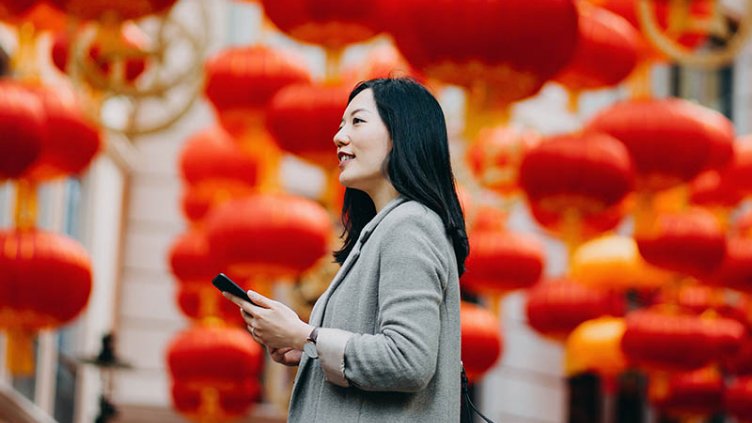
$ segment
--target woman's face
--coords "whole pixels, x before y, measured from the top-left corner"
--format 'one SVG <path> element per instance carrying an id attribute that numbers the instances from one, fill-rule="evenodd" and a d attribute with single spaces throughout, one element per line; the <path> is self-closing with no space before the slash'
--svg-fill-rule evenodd
<path id="1" fill-rule="evenodd" d="M 365 89 L 354 97 L 345 110 L 338 132 L 334 135 L 334 140 L 337 150 L 340 171 L 339 180 L 344 186 L 364 191 L 372 196 L 381 189 L 390 184 L 382 171 L 382 166 L 391 149 L 391 139 L 387 128 L 379 115 L 373 95 L 372 89 Z"/>

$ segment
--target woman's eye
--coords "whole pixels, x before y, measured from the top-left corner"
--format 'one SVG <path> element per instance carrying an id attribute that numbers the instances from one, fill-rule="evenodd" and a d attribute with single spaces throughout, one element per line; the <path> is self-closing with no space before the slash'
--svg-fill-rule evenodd
<path id="1" fill-rule="evenodd" d="M 365 121 L 361 119 L 356 117 L 357 118 L 353 118 L 353 124 L 361 123 Z"/>

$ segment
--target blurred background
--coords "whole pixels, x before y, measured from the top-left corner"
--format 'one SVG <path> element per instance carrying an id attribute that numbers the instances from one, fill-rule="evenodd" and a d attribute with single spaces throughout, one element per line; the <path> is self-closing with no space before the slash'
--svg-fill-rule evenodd
<path id="1" fill-rule="evenodd" d="M 273 363 L 244 330 L 237 309 L 209 284 L 218 272 L 291 306 L 305 319 L 336 271 L 330 252 L 339 247 L 341 196 L 333 139 L 350 91 L 359 80 L 408 75 L 424 83 L 439 99 L 447 117 L 454 170 L 466 216 L 471 248 L 462 286 L 462 354 L 476 404 L 491 420 L 508 423 L 604 422 L 752 422 L 752 175 L 751 2 L 735 0 L 0 0 L 0 422 L 284 422 L 294 370 Z"/>

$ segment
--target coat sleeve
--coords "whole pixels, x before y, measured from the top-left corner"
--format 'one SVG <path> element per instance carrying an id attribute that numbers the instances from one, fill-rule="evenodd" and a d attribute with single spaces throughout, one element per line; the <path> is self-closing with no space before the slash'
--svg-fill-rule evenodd
<path id="1" fill-rule="evenodd" d="M 413 392 L 425 389 L 436 371 L 440 329 L 440 309 L 443 305 L 444 293 L 448 271 L 446 267 L 449 262 L 439 248 L 447 243 L 442 224 L 438 225 L 426 216 L 412 216 L 401 220 L 388 228 L 389 233 L 379 246 L 378 330 L 376 334 L 355 334 L 335 329 L 321 329 L 319 335 L 321 364 L 328 381 L 341 386 L 352 385 L 364 390 Z"/>

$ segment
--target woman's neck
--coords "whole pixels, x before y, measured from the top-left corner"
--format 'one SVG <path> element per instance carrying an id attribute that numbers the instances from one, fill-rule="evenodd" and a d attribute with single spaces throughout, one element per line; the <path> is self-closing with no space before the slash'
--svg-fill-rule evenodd
<path id="1" fill-rule="evenodd" d="M 373 202 L 377 213 L 381 211 L 389 202 L 397 198 L 399 194 L 392 184 L 388 183 L 378 189 L 367 193 Z"/>

